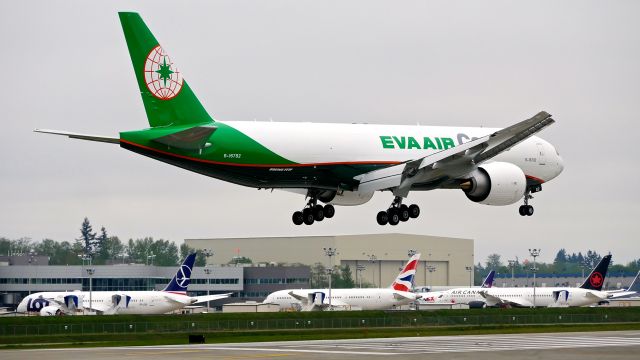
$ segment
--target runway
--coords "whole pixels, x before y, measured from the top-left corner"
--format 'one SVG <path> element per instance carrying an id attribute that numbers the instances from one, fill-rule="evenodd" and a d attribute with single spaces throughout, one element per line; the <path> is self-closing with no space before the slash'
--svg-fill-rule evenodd
<path id="1" fill-rule="evenodd" d="M 39 350 L 0 350 L 0 357 L 6 360 L 32 358 L 40 358 L 50 360 L 65 360 L 76 357 L 108 360 L 112 359 L 133 358 L 160 360 L 181 357 L 185 359 L 258 359 L 288 358 L 321 359 L 369 359 L 373 357 L 387 357 L 416 356 L 437 359 L 477 359 L 477 354 L 494 359 L 577 359 L 637 359 L 640 348 L 640 331 L 623 331 L 617 332 L 559 333 L 535 334 L 451 336 L 344 340 L 330 340 L 310 341 L 212 344 L 98 348 L 53 349 Z"/>

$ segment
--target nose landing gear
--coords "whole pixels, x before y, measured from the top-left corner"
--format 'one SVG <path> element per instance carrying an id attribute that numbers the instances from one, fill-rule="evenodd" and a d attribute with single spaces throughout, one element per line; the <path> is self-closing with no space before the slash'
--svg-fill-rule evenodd
<path id="1" fill-rule="evenodd" d="M 389 210 L 378 212 L 376 219 L 378 224 L 382 226 L 388 224 L 393 226 L 397 225 L 401 222 L 405 222 L 412 218 L 417 218 L 420 214 L 420 209 L 418 205 L 413 204 L 409 206 L 402 204 L 402 197 L 395 197 L 394 200 L 388 209 Z"/>
<path id="2" fill-rule="evenodd" d="M 332 218 L 335 214 L 335 210 L 334 206 L 330 204 L 322 205 L 317 203 L 317 198 L 312 197 L 302 211 L 298 211 L 294 212 L 292 216 L 292 220 L 295 225 L 299 225 L 303 224 L 310 225 L 317 221 L 322 221 L 326 218 Z"/>

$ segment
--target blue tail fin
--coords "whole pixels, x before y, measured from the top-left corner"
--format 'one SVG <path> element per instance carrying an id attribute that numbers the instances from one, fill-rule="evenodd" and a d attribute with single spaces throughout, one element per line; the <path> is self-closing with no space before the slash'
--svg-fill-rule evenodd
<path id="1" fill-rule="evenodd" d="M 640 283 L 639 279 L 640 275 L 640 271 L 639 271 L 627 290 L 628 291 L 640 292 Z"/>
<path id="2" fill-rule="evenodd" d="M 176 274 L 171 281 L 162 291 L 175 293 L 182 294 L 186 295 L 188 285 L 190 284 L 190 280 L 192 269 L 195 263 L 196 253 L 192 253 L 187 256 L 181 266 L 178 270 Z"/>
<path id="3" fill-rule="evenodd" d="M 609 265 L 611 259 L 611 255 L 605 255 L 602 259 L 597 265 L 584 282 L 580 287 L 584 289 L 600 291 L 602 289 Z"/>
<path id="4" fill-rule="evenodd" d="M 494 281 L 495 271 L 496 270 L 491 270 L 490 272 L 485 279 L 481 286 L 483 288 L 491 288 Z"/>

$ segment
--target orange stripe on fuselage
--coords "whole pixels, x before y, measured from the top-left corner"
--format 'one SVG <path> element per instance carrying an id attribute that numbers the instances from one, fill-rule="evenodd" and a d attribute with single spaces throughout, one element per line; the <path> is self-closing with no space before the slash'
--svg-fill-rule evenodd
<path id="1" fill-rule="evenodd" d="M 223 162 L 201 159 L 177 154 L 156 149 L 125 140 L 120 139 L 120 142 L 151 151 L 170 156 L 197 162 L 220 165 L 243 167 L 301 167 L 318 166 L 341 165 L 394 165 L 399 164 L 402 162 L 392 161 L 372 161 L 350 162 L 335 162 L 317 163 L 295 164 L 247 164 Z"/>

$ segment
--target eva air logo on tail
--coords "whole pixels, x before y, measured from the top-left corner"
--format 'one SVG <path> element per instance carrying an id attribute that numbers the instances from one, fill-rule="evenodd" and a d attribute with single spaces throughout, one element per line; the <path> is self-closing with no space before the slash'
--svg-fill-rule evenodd
<path id="1" fill-rule="evenodd" d="M 146 59 L 144 69 L 144 77 L 147 88 L 154 96 L 162 100 L 168 100 L 178 95 L 182 87 L 183 81 L 182 75 L 173 64 L 168 56 L 159 44 L 150 51 Z"/>

